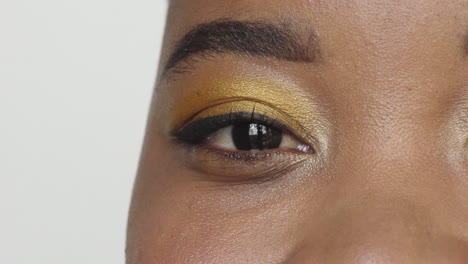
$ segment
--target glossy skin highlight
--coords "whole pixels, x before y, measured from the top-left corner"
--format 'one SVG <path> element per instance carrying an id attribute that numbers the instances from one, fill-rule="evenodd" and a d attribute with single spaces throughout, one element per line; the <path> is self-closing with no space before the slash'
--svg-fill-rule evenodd
<path id="1" fill-rule="evenodd" d="M 314 62 L 298 62 L 226 53 L 195 57 L 187 63 L 186 71 L 165 75 L 160 71 L 130 211 L 127 246 L 127 264 L 182 263 L 468 263 L 468 61 L 464 44 L 468 21 L 466 0 L 446 1 L 431 0 L 411 1 L 368 1 L 242 0 L 238 1 L 172 0 L 170 9 L 161 65 L 167 61 L 178 40 L 197 25 L 226 18 L 242 21 L 266 21 L 273 24 L 286 24 L 298 32 L 306 44 L 312 31 L 320 50 Z M 294 135 L 317 149 L 316 154 L 302 154 L 285 150 L 251 153 L 227 153 L 207 145 L 191 146 L 174 139 L 174 132 L 195 120 L 234 111 L 248 111 L 256 104 L 259 112 L 284 123 Z"/>

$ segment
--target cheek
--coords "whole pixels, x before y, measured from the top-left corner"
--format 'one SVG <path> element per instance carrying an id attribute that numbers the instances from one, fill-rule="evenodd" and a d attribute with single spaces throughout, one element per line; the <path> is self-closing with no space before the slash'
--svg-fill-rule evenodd
<path id="1" fill-rule="evenodd" d="M 147 208 L 139 207 L 139 212 L 135 212 L 137 221 L 133 226 L 133 237 L 130 249 L 134 251 L 138 249 L 138 260 L 134 263 L 153 263 L 154 259 L 158 263 L 230 263 L 234 260 L 240 263 L 273 263 L 287 256 L 294 244 L 291 227 L 297 220 L 297 216 L 288 205 L 276 205 L 272 208 L 252 208 L 245 210 L 232 209 L 235 212 L 230 213 L 226 210 L 229 206 L 223 203 L 223 198 L 212 195 L 194 194 L 193 191 L 177 188 L 170 191 L 157 190 L 161 195 L 154 196 L 152 202 L 146 201 Z"/>

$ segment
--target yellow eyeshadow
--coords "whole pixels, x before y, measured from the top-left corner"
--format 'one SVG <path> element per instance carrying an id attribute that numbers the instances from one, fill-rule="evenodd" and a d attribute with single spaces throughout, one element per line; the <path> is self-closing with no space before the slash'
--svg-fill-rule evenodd
<path id="1" fill-rule="evenodd" d="M 285 113 L 271 107 L 258 102 L 248 101 L 234 101 L 232 102 L 224 103 L 207 109 L 196 115 L 191 121 L 196 121 L 204 118 L 209 117 L 232 113 L 241 112 L 253 113 L 263 115 L 277 121 L 283 125 L 285 125 L 295 133 L 299 137 L 305 140 L 308 138 L 308 134 L 306 130 L 302 126 L 289 116 Z"/>
<path id="2" fill-rule="evenodd" d="M 316 105 L 303 92 L 299 87 L 293 83 L 286 81 L 254 77 L 249 78 L 232 76 L 225 76 L 220 78 L 201 79 L 191 80 L 188 86 L 175 87 L 176 94 L 170 110 L 169 129 L 173 132 L 181 128 L 192 121 L 211 116 L 226 114 L 233 112 L 254 112 L 276 120 L 289 127 L 292 133 L 310 143 L 314 140 L 312 135 L 317 135 L 322 129 Z"/>

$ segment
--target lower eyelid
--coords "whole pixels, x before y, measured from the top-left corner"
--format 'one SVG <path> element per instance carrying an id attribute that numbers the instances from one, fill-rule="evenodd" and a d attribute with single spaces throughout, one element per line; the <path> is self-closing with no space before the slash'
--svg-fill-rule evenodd
<path id="1" fill-rule="evenodd" d="M 268 181 L 281 176 L 298 167 L 311 156 L 304 153 L 296 152 L 272 150 L 260 152 L 227 151 L 217 148 L 202 145 L 190 147 L 181 158 L 186 162 L 186 167 L 202 173 L 209 180 L 224 182 L 246 183 L 262 181 Z"/>

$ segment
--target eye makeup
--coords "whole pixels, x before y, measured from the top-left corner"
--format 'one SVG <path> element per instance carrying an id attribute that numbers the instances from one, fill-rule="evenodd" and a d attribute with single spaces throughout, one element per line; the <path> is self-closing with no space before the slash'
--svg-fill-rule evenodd
<path id="1" fill-rule="evenodd" d="M 190 130 L 192 134 L 190 135 L 201 134 L 199 135 L 206 134 L 207 130 L 211 127 L 215 129 L 224 126 L 246 122 L 254 122 L 269 126 L 279 130 L 294 134 L 301 139 L 305 140 L 307 136 L 305 129 L 299 124 L 285 113 L 278 110 L 272 107 L 263 105 L 264 104 L 252 101 L 248 101 L 245 99 L 239 98 L 234 101 L 219 104 L 202 111 L 192 118 L 189 123 L 176 133 L 180 136 L 182 131 Z M 192 129 L 185 128 L 187 126 L 192 127 Z M 205 122 L 200 122 L 202 120 Z"/>
<path id="2" fill-rule="evenodd" d="M 266 117 L 275 124 L 281 126 L 309 145 L 315 145 L 318 138 L 324 133 L 324 127 L 320 121 L 318 108 L 304 92 L 292 82 L 255 76 L 221 76 L 217 78 L 199 79 L 190 81 L 190 86 L 184 87 L 176 87 L 177 94 L 173 97 L 180 103 L 173 104 L 170 110 L 169 127 L 170 134 L 175 134 L 191 123 L 209 117 L 225 115 L 232 113 L 252 113 Z"/>
<path id="3" fill-rule="evenodd" d="M 300 86 L 279 76 L 263 76 L 246 73 L 242 75 L 224 74 L 220 71 L 208 78 L 192 78 L 196 76 L 207 76 L 195 74 L 188 77 L 189 81 L 179 80 L 174 82 L 172 96 L 173 102 L 169 104 L 168 133 L 172 136 L 179 147 L 180 159 L 186 167 L 202 173 L 204 178 L 218 181 L 241 182 L 263 181 L 281 176 L 296 168 L 306 160 L 311 160 L 315 163 L 320 161 L 315 154 L 320 151 L 321 143 L 326 131 L 318 108 L 311 98 L 306 95 Z M 257 129 L 251 133 L 249 126 Z M 258 133 L 258 128 L 265 130 Z"/>

